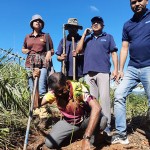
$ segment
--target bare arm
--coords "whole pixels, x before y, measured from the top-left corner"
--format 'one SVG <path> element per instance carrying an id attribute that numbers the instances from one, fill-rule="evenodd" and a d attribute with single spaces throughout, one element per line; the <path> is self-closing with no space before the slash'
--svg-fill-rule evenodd
<path id="1" fill-rule="evenodd" d="M 80 40 L 77 45 L 76 50 L 77 54 L 82 52 L 83 50 L 84 41 L 86 36 L 89 35 L 88 30 L 91 30 L 88 28 L 86 29 L 85 30 Z"/>
<path id="2" fill-rule="evenodd" d="M 120 54 L 120 64 L 119 62 L 120 66 L 119 68 L 121 72 L 122 71 L 123 71 L 124 66 L 128 53 L 129 43 L 127 41 L 123 41 L 125 42 L 122 42 L 122 46 Z"/>
<path id="3" fill-rule="evenodd" d="M 114 79 L 115 80 L 117 76 L 118 72 L 118 56 L 116 51 L 111 53 L 112 57 L 112 59 L 114 67 L 114 71 L 112 73 L 112 79 Z"/>
<path id="4" fill-rule="evenodd" d="M 30 50 L 23 47 L 22 48 L 22 52 L 23 54 L 27 54 L 29 51 Z"/>
<path id="5" fill-rule="evenodd" d="M 101 108 L 99 104 L 95 98 L 93 101 L 92 99 L 89 103 L 89 104 L 91 108 L 91 112 L 89 122 L 85 132 L 85 135 L 91 137 L 91 136 L 93 133 L 95 129 L 99 119 L 100 111 L 101 113 Z M 82 144 L 82 150 L 89 149 L 90 149 L 90 141 L 86 139 L 83 139 Z"/>
<path id="6" fill-rule="evenodd" d="M 129 42 L 125 41 L 122 42 L 122 47 L 120 53 L 119 69 L 119 73 L 116 80 L 118 81 L 119 79 L 123 77 L 124 73 L 123 72 L 124 67 L 128 53 L 129 46 Z"/>
<path id="7" fill-rule="evenodd" d="M 67 56 L 67 54 L 63 54 L 63 53 L 59 56 L 57 56 L 57 60 L 61 62 L 65 60 Z"/>
<path id="8" fill-rule="evenodd" d="M 46 57 L 46 62 L 47 62 L 51 61 L 52 57 L 54 54 L 54 50 L 52 49 L 48 51 L 47 52 L 46 56 L 45 59 Z"/>

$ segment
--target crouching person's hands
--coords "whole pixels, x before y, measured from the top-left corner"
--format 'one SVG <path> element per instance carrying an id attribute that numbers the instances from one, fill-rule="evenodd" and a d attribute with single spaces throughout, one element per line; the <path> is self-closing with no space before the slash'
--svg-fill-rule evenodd
<path id="1" fill-rule="evenodd" d="M 90 143 L 90 140 L 86 139 L 83 139 L 82 142 L 82 150 L 92 150 Z"/>
<path id="2" fill-rule="evenodd" d="M 34 68 L 33 73 L 33 78 L 34 78 L 38 77 L 39 79 L 40 75 L 40 69 L 38 68 Z"/>

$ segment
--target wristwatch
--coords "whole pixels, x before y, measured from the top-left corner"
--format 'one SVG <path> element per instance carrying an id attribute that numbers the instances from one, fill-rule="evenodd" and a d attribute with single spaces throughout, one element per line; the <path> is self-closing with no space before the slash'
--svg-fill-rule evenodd
<path id="1" fill-rule="evenodd" d="M 83 135 L 83 139 L 88 139 L 89 141 L 91 137 L 86 135 Z"/>

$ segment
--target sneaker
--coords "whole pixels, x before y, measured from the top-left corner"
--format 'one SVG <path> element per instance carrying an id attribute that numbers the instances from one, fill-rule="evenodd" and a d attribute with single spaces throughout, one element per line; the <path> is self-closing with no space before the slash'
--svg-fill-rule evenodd
<path id="1" fill-rule="evenodd" d="M 119 143 L 122 144 L 129 144 L 129 141 L 126 135 L 124 135 L 116 134 L 112 136 L 111 140 L 111 144 L 115 144 Z"/>
<path id="2" fill-rule="evenodd" d="M 111 132 L 109 126 L 107 126 L 104 130 L 104 132 L 108 135 L 106 136 L 111 136 Z"/>
<path id="3" fill-rule="evenodd" d="M 100 131 L 102 131 L 106 128 L 108 119 L 107 118 L 107 117 L 103 115 L 100 119 Z"/>

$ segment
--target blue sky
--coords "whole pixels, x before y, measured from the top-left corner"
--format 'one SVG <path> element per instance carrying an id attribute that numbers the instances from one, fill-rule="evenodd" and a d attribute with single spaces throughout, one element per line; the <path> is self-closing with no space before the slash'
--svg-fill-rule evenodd
<path id="1" fill-rule="evenodd" d="M 0 19 L 1 17 L 0 40 L 0 48 L 7 50 L 11 48 L 14 50 L 12 52 L 17 54 L 25 58 L 27 55 L 22 54 L 21 50 L 26 33 L 27 34 L 31 33 L 31 29 L 29 25 L 32 15 L 36 14 L 40 14 L 45 22 L 45 26 L 43 32 L 49 33 L 51 35 L 54 45 L 54 49 L 56 52 L 59 42 L 63 35 L 62 29 L 62 25 L 68 21 L 68 18 L 77 18 L 79 23 L 79 24 L 83 26 L 83 30 L 79 30 L 79 35 L 83 33 L 84 29 L 91 26 L 91 22 L 90 21 L 92 17 L 97 16 L 101 16 L 104 20 L 105 26 L 104 31 L 110 34 L 112 34 L 115 40 L 116 44 L 120 52 L 121 45 L 121 41 L 122 29 L 124 22 L 128 20 L 133 14 L 130 8 L 129 0 L 73 0 L 75 1 L 67 0 L 54 0 L 56 1 L 50 0 L 1 0 Z M 54 66 L 56 71 L 60 71 L 60 62 L 58 62 L 55 55 L 53 58 Z M 66 33 L 67 35 L 67 30 Z"/>

